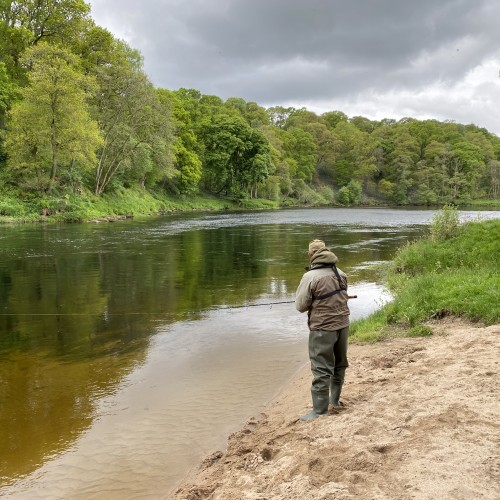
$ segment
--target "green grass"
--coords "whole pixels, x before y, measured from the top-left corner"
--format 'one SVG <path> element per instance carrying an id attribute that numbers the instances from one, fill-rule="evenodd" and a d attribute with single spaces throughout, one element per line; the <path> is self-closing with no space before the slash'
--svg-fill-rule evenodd
<path id="1" fill-rule="evenodd" d="M 461 204 L 460 205 L 464 207 L 470 206 L 479 207 L 500 207 L 500 199 L 480 199 L 476 200 L 472 200 L 465 202 Z"/>
<path id="2" fill-rule="evenodd" d="M 442 241 L 433 241 L 429 239 L 423 239 L 400 249 L 395 258 L 389 272 L 388 285 L 395 299 L 368 318 L 354 322 L 351 328 L 353 339 L 365 342 L 379 340 L 391 335 L 429 335 L 429 327 L 423 323 L 451 315 L 487 324 L 497 323 L 500 318 L 500 276 L 499 272 L 500 252 L 500 219 L 481 222 L 470 222 L 459 226 L 458 236 Z"/>
<path id="3" fill-rule="evenodd" d="M 8 223 L 21 222 L 83 222 L 101 219 L 129 216 L 147 216 L 177 211 L 241 209 L 242 207 L 233 201 L 203 194 L 198 194 L 194 196 L 171 196 L 147 191 L 140 189 L 123 189 L 110 194 L 105 194 L 99 197 L 90 193 L 78 194 L 65 193 L 61 194 L 54 193 L 50 196 L 33 197 L 23 200 L 14 194 L 4 193 L 0 201 L 0 222 Z"/>
<path id="4" fill-rule="evenodd" d="M 4 193 L 0 200 L 0 223 L 29 222 L 84 222 L 101 219 L 129 216 L 147 216 L 179 211 L 191 211 L 195 210 L 204 211 L 275 209 L 280 207 L 279 202 L 262 199 L 254 199 L 237 201 L 202 193 L 190 196 L 182 196 L 168 195 L 164 193 L 144 190 L 139 188 L 133 189 L 122 188 L 112 193 L 96 196 L 88 192 L 75 194 L 71 193 L 53 193 L 49 196 L 42 196 L 27 198 L 23 198 L 15 193 Z"/>

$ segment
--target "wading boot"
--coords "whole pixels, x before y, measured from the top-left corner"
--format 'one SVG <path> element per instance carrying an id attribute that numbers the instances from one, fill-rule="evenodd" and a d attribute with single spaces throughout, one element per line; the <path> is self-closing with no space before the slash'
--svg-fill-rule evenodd
<path id="1" fill-rule="evenodd" d="M 313 411 L 305 415 L 300 417 L 300 420 L 304 421 L 308 421 L 316 419 L 320 416 L 328 414 L 328 394 L 319 394 L 312 392 Z"/>
<path id="2" fill-rule="evenodd" d="M 338 409 L 343 407 L 343 405 L 340 401 L 340 397 L 344 381 L 345 373 L 346 368 L 339 368 L 335 371 L 335 375 L 331 377 L 330 392 L 330 403 L 333 407 Z"/>

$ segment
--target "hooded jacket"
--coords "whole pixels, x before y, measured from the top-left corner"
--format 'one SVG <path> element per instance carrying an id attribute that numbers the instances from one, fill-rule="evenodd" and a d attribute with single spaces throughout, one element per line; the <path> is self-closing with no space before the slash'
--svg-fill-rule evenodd
<path id="1" fill-rule="evenodd" d="M 333 267 L 338 260 L 337 256 L 325 247 L 313 254 L 308 270 L 303 276 L 296 292 L 295 306 L 298 311 L 302 312 L 309 311 L 308 325 L 310 330 L 318 330 L 333 331 L 347 327 L 349 323 L 349 315 L 347 285 L 347 275 L 337 268 L 338 278 Z"/>

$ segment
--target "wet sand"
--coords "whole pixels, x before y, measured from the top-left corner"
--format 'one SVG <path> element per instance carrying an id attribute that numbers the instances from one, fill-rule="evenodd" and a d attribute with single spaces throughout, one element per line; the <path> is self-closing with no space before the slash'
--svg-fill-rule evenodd
<path id="1" fill-rule="evenodd" d="M 500 418 L 499 381 L 500 325 L 483 327 L 455 319 L 447 319 L 430 324 L 434 336 L 426 338 L 397 338 L 373 345 L 351 345 L 350 363 L 343 395 L 345 410 L 309 422 L 301 422 L 297 417 L 311 410 L 309 393 L 311 374 L 306 365 L 264 412 L 250 419 L 243 428 L 229 437 L 227 449 L 209 455 L 175 492 L 168 494 L 167 498 L 192 500 L 199 499 L 221 500 L 350 499 L 500 499 Z"/>

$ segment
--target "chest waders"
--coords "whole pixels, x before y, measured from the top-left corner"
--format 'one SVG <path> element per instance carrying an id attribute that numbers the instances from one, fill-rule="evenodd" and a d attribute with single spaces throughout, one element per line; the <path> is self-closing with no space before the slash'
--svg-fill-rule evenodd
<path id="1" fill-rule="evenodd" d="M 328 414 L 328 406 L 330 402 L 334 407 L 341 407 L 339 400 L 345 373 L 346 366 L 338 367 L 335 366 L 335 359 L 334 350 L 337 343 L 342 344 L 342 348 L 346 350 L 348 327 L 334 332 L 318 331 L 310 332 L 309 343 L 309 355 L 311 362 L 311 368 L 314 378 L 311 390 L 311 394 L 313 406 L 313 411 L 301 417 L 302 421 L 314 420 L 320 416 Z M 312 295 L 312 300 L 324 300 L 348 289 L 342 283 L 341 279 L 335 264 L 321 265 L 313 268 L 330 267 L 334 273 L 338 283 L 339 288 L 325 294 L 317 296 Z M 311 308 L 309 311 L 309 318 L 311 313 Z"/>

